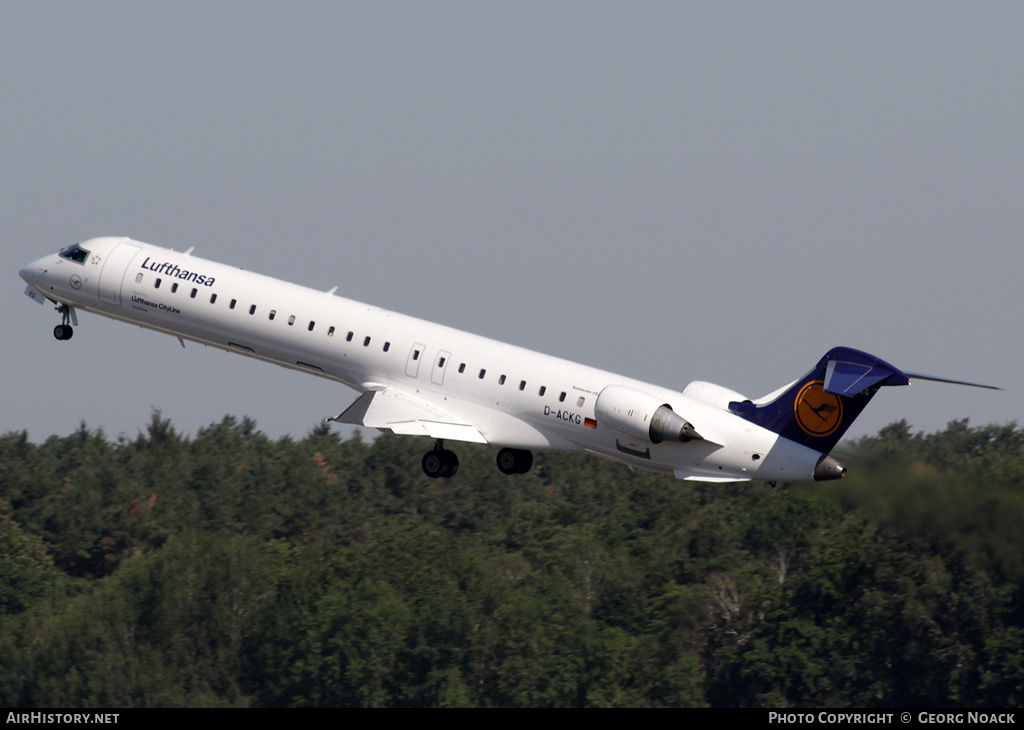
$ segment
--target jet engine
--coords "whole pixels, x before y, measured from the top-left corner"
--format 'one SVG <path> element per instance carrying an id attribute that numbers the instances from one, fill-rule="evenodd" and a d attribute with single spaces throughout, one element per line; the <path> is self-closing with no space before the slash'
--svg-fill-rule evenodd
<path id="1" fill-rule="evenodd" d="M 663 441 L 684 442 L 702 439 L 690 423 L 674 412 L 670 405 L 655 397 L 626 386 L 612 385 L 604 388 L 599 395 L 595 404 L 595 413 L 598 423 L 631 438 L 649 441 L 657 445 Z"/>

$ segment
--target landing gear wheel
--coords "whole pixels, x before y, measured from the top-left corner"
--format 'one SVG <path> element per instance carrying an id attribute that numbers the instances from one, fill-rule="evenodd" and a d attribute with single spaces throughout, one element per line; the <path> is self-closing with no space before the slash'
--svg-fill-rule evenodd
<path id="1" fill-rule="evenodd" d="M 459 461 L 455 453 L 449 450 L 445 450 L 442 452 L 445 463 L 445 472 L 442 476 L 446 478 L 451 478 L 457 473 L 459 465 Z"/>
<path id="2" fill-rule="evenodd" d="M 459 466 L 459 462 L 457 457 L 454 452 L 441 448 L 437 448 L 425 454 L 421 462 L 424 473 L 431 478 L 449 478 L 455 475 Z"/>
<path id="3" fill-rule="evenodd" d="M 515 474 L 523 474 L 529 471 L 533 464 L 533 457 L 531 452 L 526 450 L 504 448 L 499 451 L 496 462 L 499 469 L 502 473 L 510 475 Z"/>
<path id="4" fill-rule="evenodd" d="M 426 453 L 423 457 L 421 464 L 425 475 L 431 478 L 436 478 L 440 477 L 443 469 L 443 461 L 440 452 L 434 451 Z"/>
<path id="5" fill-rule="evenodd" d="M 66 324 L 60 324 L 55 327 L 53 331 L 54 335 L 57 340 L 67 340 L 71 338 L 73 334 L 73 330 L 71 326 Z"/>

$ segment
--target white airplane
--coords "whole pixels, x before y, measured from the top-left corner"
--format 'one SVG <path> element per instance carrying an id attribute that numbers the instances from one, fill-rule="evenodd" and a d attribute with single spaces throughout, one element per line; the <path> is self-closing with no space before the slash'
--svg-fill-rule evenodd
<path id="1" fill-rule="evenodd" d="M 200 258 L 126 238 L 103 237 L 70 246 L 20 269 L 27 295 L 37 302 L 52 301 L 63 318 L 53 331 L 58 340 L 70 340 L 79 309 L 123 321 L 193 341 L 337 381 L 362 393 L 335 421 L 435 439 L 435 447 L 423 456 L 422 468 L 429 477 L 453 477 L 458 467 L 457 455 L 444 447 L 444 440 L 484 443 L 499 447 L 497 466 L 505 474 L 525 473 L 532 467 L 534 450 L 584 451 L 640 468 L 704 482 L 829 480 L 842 477 L 846 470 L 829 453 L 880 386 L 909 384 L 911 377 L 983 387 L 989 386 L 904 372 L 873 356 L 844 346 L 831 349 L 805 376 L 755 401 L 712 382 L 693 381 L 679 392 L 335 296 L 336 289 L 317 291 Z"/>

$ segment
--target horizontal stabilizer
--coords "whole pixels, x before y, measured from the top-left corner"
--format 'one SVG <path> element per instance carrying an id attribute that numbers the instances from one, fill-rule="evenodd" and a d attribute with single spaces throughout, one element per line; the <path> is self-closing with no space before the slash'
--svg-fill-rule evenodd
<path id="1" fill-rule="evenodd" d="M 906 372 L 906 374 L 912 380 L 916 379 L 947 383 L 988 389 L 1003 390 L 1002 388 L 995 386 L 954 379 L 945 378 L 927 375 L 919 373 Z"/>

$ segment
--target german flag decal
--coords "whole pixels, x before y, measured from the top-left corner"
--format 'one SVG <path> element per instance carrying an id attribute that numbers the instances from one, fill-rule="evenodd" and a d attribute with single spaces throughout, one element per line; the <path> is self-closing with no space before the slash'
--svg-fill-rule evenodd
<path id="1" fill-rule="evenodd" d="M 595 419 L 585 418 L 584 420 L 584 424 L 586 427 L 596 429 L 597 427 L 597 423 Z"/>
<path id="2" fill-rule="evenodd" d="M 822 379 L 808 382 L 799 392 L 794 400 L 794 412 L 797 423 L 804 432 L 815 437 L 825 437 L 831 435 L 841 425 L 843 418 L 843 406 L 840 396 L 825 392 Z"/>

